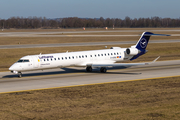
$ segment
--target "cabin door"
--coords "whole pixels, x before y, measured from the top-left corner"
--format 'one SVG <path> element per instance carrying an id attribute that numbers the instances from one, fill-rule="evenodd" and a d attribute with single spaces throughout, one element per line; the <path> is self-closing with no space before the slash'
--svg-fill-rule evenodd
<path id="1" fill-rule="evenodd" d="M 34 56 L 32 57 L 33 61 L 33 67 L 35 68 L 39 68 L 40 60 L 37 56 Z"/>

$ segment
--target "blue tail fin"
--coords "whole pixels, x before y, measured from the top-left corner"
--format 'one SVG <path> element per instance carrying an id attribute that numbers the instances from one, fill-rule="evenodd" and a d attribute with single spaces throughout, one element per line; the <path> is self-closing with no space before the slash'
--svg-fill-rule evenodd
<path id="1" fill-rule="evenodd" d="M 153 35 L 153 33 L 149 32 L 143 32 L 139 40 L 136 45 L 136 48 L 139 50 L 145 50 L 147 46 L 151 35 Z"/>
<path id="2" fill-rule="evenodd" d="M 146 53 L 147 52 L 146 48 L 148 44 L 149 40 L 151 36 L 151 35 L 164 36 L 169 36 L 171 35 L 161 34 L 156 34 L 149 32 L 143 32 L 139 40 L 135 46 L 135 48 L 136 48 L 140 51 L 142 51 L 140 53 L 132 57 L 130 60 L 133 60 Z"/>

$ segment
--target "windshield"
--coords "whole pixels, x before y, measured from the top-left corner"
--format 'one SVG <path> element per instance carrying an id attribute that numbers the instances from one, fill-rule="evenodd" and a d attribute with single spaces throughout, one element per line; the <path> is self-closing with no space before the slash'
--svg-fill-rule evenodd
<path id="1" fill-rule="evenodd" d="M 16 62 L 20 63 L 25 62 L 29 62 L 29 60 L 27 59 L 21 59 Z"/>

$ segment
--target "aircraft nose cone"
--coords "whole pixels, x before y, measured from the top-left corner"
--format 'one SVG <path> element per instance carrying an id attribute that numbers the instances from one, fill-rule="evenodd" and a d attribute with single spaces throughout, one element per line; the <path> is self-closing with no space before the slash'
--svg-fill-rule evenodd
<path id="1" fill-rule="evenodd" d="M 15 63 L 8 69 L 11 71 L 18 71 L 22 70 L 22 64 Z"/>
<path id="2" fill-rule="evenodd" d="M 11 71 L 13 71 L 14 68 L 13 65 L 8 69 Z"/>
<path id="3" fill-rule="evenodd" d="M 17 64 L 16 63 L 12 65 L 9 69 L 11 71 L 18 70 L 19 68 Z"/>

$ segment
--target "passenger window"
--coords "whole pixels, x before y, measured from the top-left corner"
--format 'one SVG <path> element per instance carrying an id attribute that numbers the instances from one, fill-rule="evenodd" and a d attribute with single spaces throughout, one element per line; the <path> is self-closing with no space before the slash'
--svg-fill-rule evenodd
<path id="1" fill-rule="evenodd" d="M 116 55 L 116 53 L 113 54 Z"/>
<path id="2" fill-rule="evenodd" d="M 46 61 L 45 58 L 44 61 Z"/>
<path id="3" fill-rule="evenodd" d="M 100 56 L 100 54 L 97 55 Z"/>
<path id="4" fill-rule="evenodd" d="M 62 59 L 63 61 L 63 56 Z"/>
<path id="5" fill-rule="evenodd" d="M 56 58 L 53 59 L 56 60 Z"/>
<path id="6" fill-rule="evenodd" d="M 68 58 L 71 59 L 71 57 Z"/>
<path id="7" fill-rule="evenodd" d="M 95 56 L 96 58 L 96 55 Z"/>
<path id="8" fill-rule="evenodd" d="M 100 55 L 103 56 L 103 54 Z"/>
<path id="9" fill-rule="evenodd" d="M 60 58 L 57 59 L 60 60 Z"/>
<path id="10" fill-rule="evenodd" d="M 72 59 L 74 59 L 74 56 L 72 56 Z"/>
<path id="11" fill-rule="evenodd" d="M 108 57 L 110 55 L 108 52 Z"/>
<path id="12" fill-rule="evenodd" d="M 78 57 L 81 58 L 81 56 Z"/>
<path id="13" fill-rule="evenodd" d="M 113 55 L 113 53 L 110 54 Z"/>
<path id="14" fill-rule="evenodd" d="M 106 56 L 106 52 L 104 55 Z"/>
<path id="15" fill-rule="evenodd" d="M 119 55 L 119 53 L 116 54 Z"/>
<path id="16" fill-rule="evenodd" d="M 84 56 L 87 58 L 87 55 Z"/>
<path id="17" fill-rule="evenodd" d="M 67 59 L 67 57 L 64 58 Z"/>
<path id="18" fill-rule="evenodd" d="M 92 55 L 89 56 L 92 57 Z"/>
<path id="19" fill-rule="evenodd" d="M 49 61 L 49 59 L 46 60 Z"/>
<path id="20" fill-rule="evenodd" d="M 84 56 L 81 57 L 84 58 Z"/>

